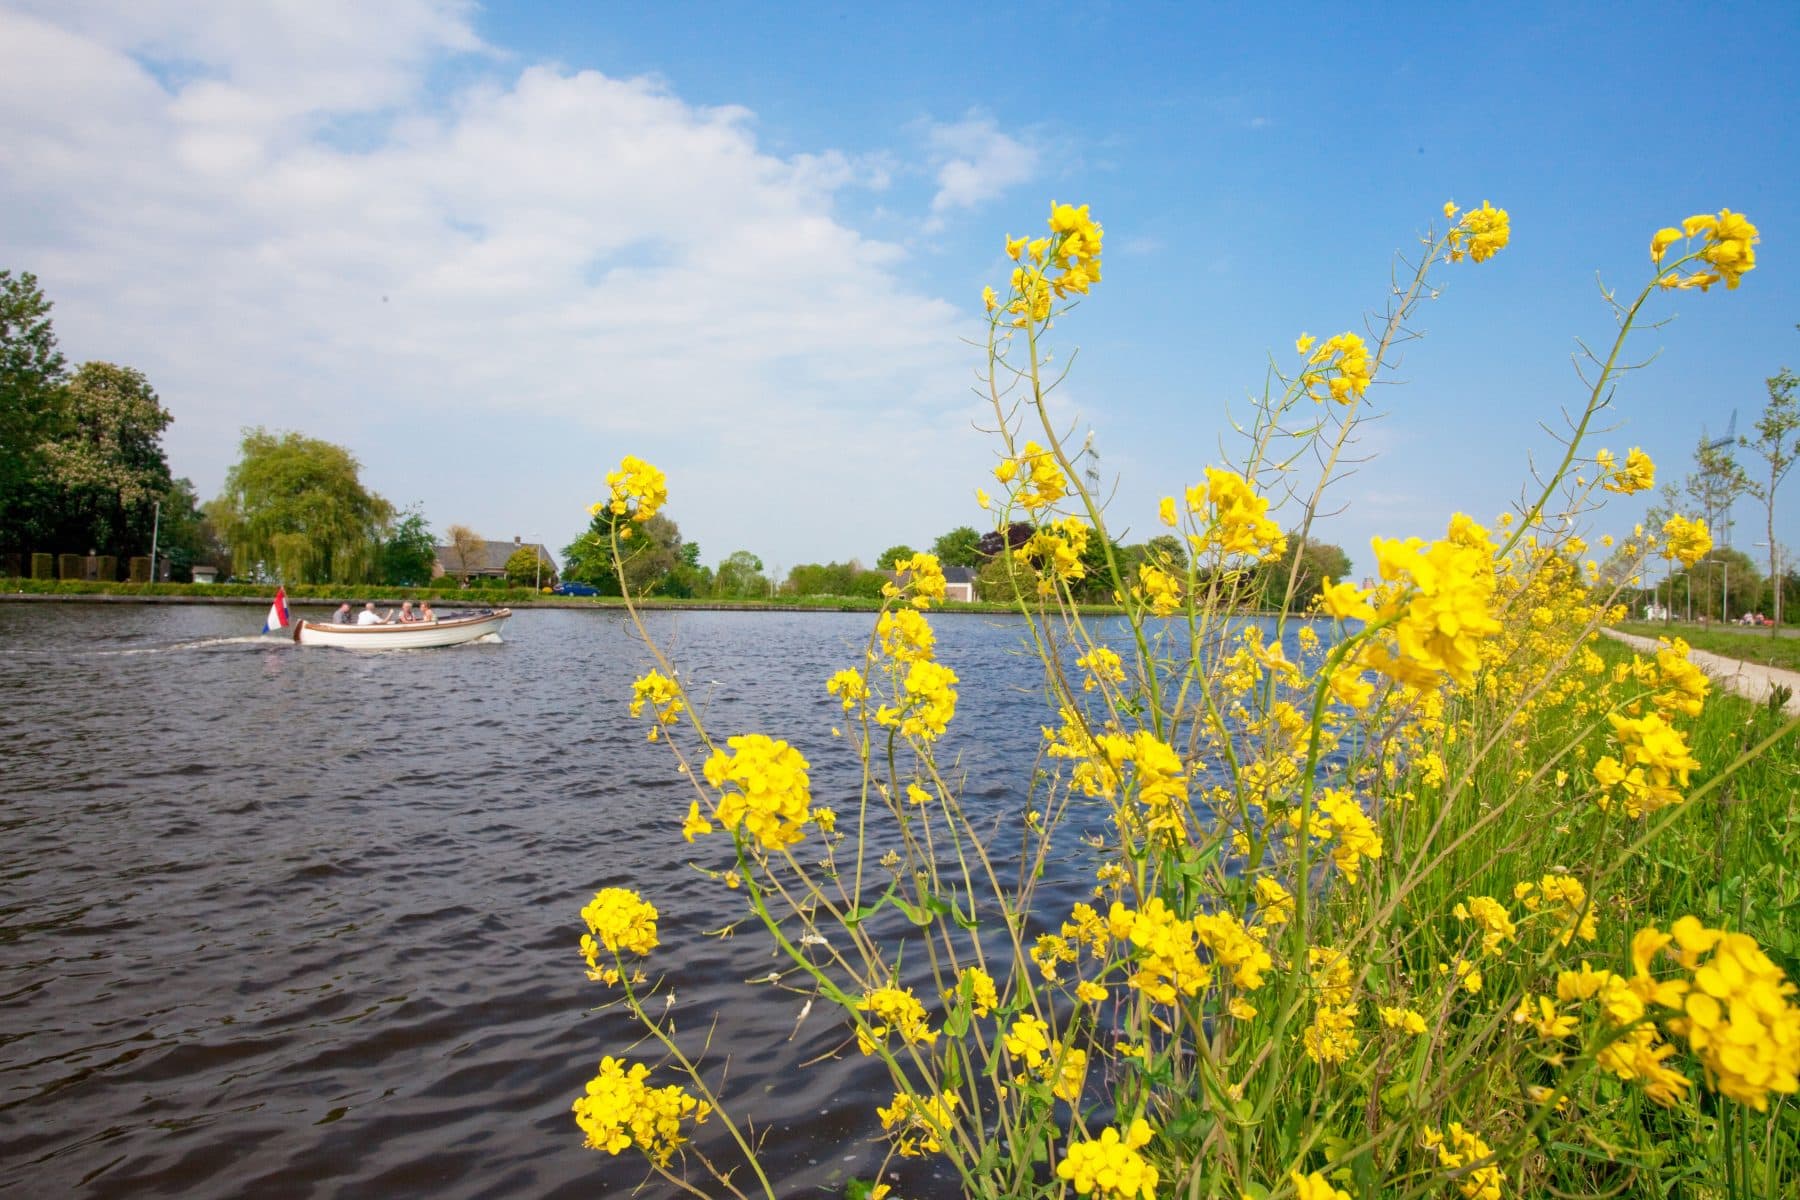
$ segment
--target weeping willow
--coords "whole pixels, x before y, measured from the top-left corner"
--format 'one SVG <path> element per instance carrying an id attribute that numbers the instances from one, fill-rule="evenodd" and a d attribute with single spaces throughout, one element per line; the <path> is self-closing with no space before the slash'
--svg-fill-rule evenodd
<path id="1" fill-rule="evenodd" d="M 294 432 L 273 434 L 260 427 L 245 432 L 241 458 L 226 478 L 225 490 L 213 507 L 214 517 L 231 542 L 235 572 L 244 575 L 268 571 L 286 583 L 361 582 L 373 579 L 378 569 L 382 536 L 395 511 L 390 503 L 361 485 L 358 460 L 344 448 Z"/>

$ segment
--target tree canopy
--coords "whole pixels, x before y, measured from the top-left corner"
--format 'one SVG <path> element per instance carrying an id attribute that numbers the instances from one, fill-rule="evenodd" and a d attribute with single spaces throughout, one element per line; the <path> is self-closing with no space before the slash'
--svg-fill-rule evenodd
<path id="1" fill-rule="evenodd" d="M 983 560 L 979 548 L 982 535 L 974 527 L 964 525 L 951 530 L 937 538 L 933 544 L 932 551 L 939 559 L 942 566 L 978 567 Z"/>
<path id="2" fill-rule="evenodd" d="M 380 571 L 381 583 L 402 586 L 421 586 L 430 581 L 436 556 L 436 543 L 420 504 L 416 502 L 402 511 L 389 527 L 382 545 Z"/>
<path id="3" fill-rule="evenodd" d="M 361 485 L 359 463 L 347 449 L 291 431 L 275 434 L 260 427 L 244 431 L 241 458 L 227 476 L 224 492 L 208 510 L 231 542 L 236 574 L 271 572 L 285 582 L 363 582 L 373 579 L 380 561 L 384 531 L 394 512 L 390 503 Z"/>
<path id="4" fill-rule="evenodd" d="M 57 344 L 50 313 L 53 306 L 40 289 L 36 277 L 28 272 L 15 276 L 11 270 L 0 270 L 0 544 L 22 547 L 33 532 L 29 522 L 33 485 L 39 474 L 36 458 L 65 376 L 65 363 Z"/>
<path id="5" fill-rule="evenodd" d="M 142 372 L 108 363 L 92 362 L 84 364 L 61 390 L 52 419 L 52 434 L 39 447 L 42 469 L 37 533 L 52 544 L 72 549 L 89 547 L 122 557 L 149 551 L 156 505 L 169 495 L 173 482 L 160 437 L 172 420 Z"/>

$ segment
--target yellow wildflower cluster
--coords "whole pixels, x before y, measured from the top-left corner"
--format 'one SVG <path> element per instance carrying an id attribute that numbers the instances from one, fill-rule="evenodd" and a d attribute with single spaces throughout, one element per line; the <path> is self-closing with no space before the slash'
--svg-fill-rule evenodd
<path id="1" fill-rule="evenodd" d="M 1202 517 L 1203 533 L 1189 536 L 1188 541 L 1197 555 L 1212 549 L 1225 556 L 1248 555 L 1266 562 L 1278 558 L 1286 548 L 1286 539 L 1279 526 L 1267 516 L 1268 502 L 1243 475 L 1211 467 L 1206 469 L 1207 483 L 1186 489 L 1187 510 Z"/>
<path id="2" fill-rule="evenodd" d="M 805 826 L 811 818 L 808 762 L 788 743 L 755 733 L 728 738 L 729 753 L 717 750 L 704 765 L 704 777 L 721 795 L 713 817 L 730 830 L 740 831 L 765 851 L 781 850 L 803 839 Z"/>
<path id="3" fill-rule="evenodd" d="M 1456 1188 L 1469 1200 L 1501 1200 L 1506 1176 L 1498 1166 L 1491 1163 L 1469 1169 L 1470 1165 L 1494 1158 L 1494 1151 L 1478 1134 L 1465 1128 L 1460 1122 L 1453 1122 L 1442 1132 L 1426 1126 L 1423 1135 L 1424 1147 L 1436 1156 L 1441 1166 L 1450 1171 L 1467 1171 L 1456 1179 Z"/>
<path id="4" fill-rule="evenodd" d="M 966 993 L 973 1013 L 976 1017 L 987 1017 L 993 1009 L 1000 1007 L 995 981 L 986 971 L 976 967 L 967 967 L 959 974 L 959 991 Z"/>
<path id="5" fill-rule="evenodd" d="M 1147 605 L 1156 617 L 1168 617 L 1180 611 L 1183 603 L 1181 580 L 1152 564 L 1145 564 L 1139 568 L 1137 584 L 1132 588 L 1132 595 L 1140 603 Z"/>
<path id="6" fill-rule="evenodd" d="M 1455 905 L 1453 915 L 1460 921 L 1475 921 L 1482 929 L 1482 947 L 1485 954 L 1496 954 L 1503 943 L 1516 938 L 1517 928 L 1504 906 L 1491 896 L 1470 896 L 1466 902 Z"/>
<path id="7" fill-rule="evenodd" d="M 919 1157 L 926 1153 L 941 1152 L 943 1133 L 949 1128 L 960 1099 L 955 1092 L 945 1092 L 916 1098 L 903 1092 L 895 1094 L 889 1107 L 876 1109 L 884 1130 L 894 1135 L 896 1151 L 904 1157 Z"/>
<path id="8" fill-rule="evenodd" d="M 1154 1200 L 1160 1172 L 1139 1151 L 1151 1141 L 1152 1132 L 1147 1122 L 1140 1117 L 1131 1123 L 1123 1134 L 1113 1126 L 1103 1129 L 1098 1139 L 1072 1142 L 1057 1167 L 1058 1177 L 1071 1183 L 1078 1195 L 1099 1197 L 1103 1200 Z"/>
<path id="9" fill-rule="evenodd" d="M 1426 1033 L 1429 1027 L 1423 1016 L 1410 1008 L 1402 1006 L 1379 1006 L 1377 1011 L 1384 1025 L 1417 1036 Z"/>
<path id="10" fill-rule="evenodd" d="M 1087 575 L 1083 556 L 1087 547 L 1090 529 L 1086 522 L 1076 516 L 1067 516 L 1039 527 L 1017 552 L 1022 559 L 1037 566 L 1041 572 L 1040 589 L 1047 594 L 1052 590 L 1053 581 L 1073 582 Z"/>
<path id="11" fill-rule="evenodd" d="M 1459 512 L 1453 517 L 1447 537 L 1426 546 L 1419 538 L 1372 540 L 1380 576 L 1392 586 L 1378 614 L 1381 619 L 1398 618 L 1386 633 L 1393 640 L 1372 643 L 1364 649 L 1363 664 L 1413 689 L 1434 687 L 1441 673 L 1466 686 L 1480 665 L 1480 642 L 1503 628 L 1492 614 L 1492 599 L 1496 586 L 1493 567 L 1494 548 L 1483 528 Z"/>
<path id="12" fill-rule="evenodd" d="M 914 609 L 883 612 L 876 624 L 876 632 L 882 653 L 900 663 L 929 660 L 934 656 L 935 635 L 927 619 Z"/>
<path id="13" fill-rule="evenodd" d="M 572 1103 L 576 1122 L 586 1135 L 585 1147 L 603 1150 L 615 1156 L 633 1145 L 659 1166 L 666 1166 L 676 1150 L 688 1140 L 681 1131 L 681 1119 L 691 1116 L 695 1124 L 703 1123 L 711 1113 L 711 1104 L 696 1099 L 675 1084 L 659 1088 L 648 1086 L 649 1067 L 634 1063 L 627 1072 L 622 1061 L 607 1055 L 600 1063 L 598 1075 L 587 1083 L 585 1093 Z"/>
<path id="14" fill-rule="evenodd" d="M 1691 1085 L 1686 1076 L 1665 1064 L 1676 1052 L 1676 1047 L 1662 1039 L 1658 1028 L 1647 1017 L 1649 1002 L 1656 1000 L 1661 986 L 1648 973 L 1649 960 L 1654 951 L 1653 944 L 1634 940 L 1634 955 L 1640 964 L 1634 980 L 1603 969 L 1595 970 L 1585 960 L 1578 969 L 1558 972 L 1557 997 L 1562 1003 L 1596 1001 L 1607 1032 L 1594 1058 L 1598 1065 L 1623 1080 L 1641 1082 L 1648 1097 L 1665 1108 L 1682 1100 Z M 1679 1004 L 1679 991 L 1671 990 L 1661 997 L 1672 1004 Z M 1640 946 L 1648 950 L 1638 957 Z"/>
<path id="15" fill-rule="evenodd" d="M 829 693 L 840 698 L 845 712 L 852 712 L 858 704 L 866 698 L 868 693 L 867 683 L 863 675 L 856 670 L 847 668 L 838 672 L 831 677 L 826 686 Z"/>
<path id="16" fill-rule="evenodd" d="M 1342 1063 L 1357 1051 L 1361 1044 L 1355 1026 L 1358 1005 L 1352 1000 L 1353 988 L 1352 968 L 1348 956 L 1341 951 L 1327 946 L 1315 946 L 1308 949 L 1309 982 L 1315 998 L 1314 1018 L 1302 1035 L 1303 1049 L 1311 1060 L 1322 1065 Z"/>
<path id="17" fill-rule="evenodd" d="M 1023 472 L 1024 481 L 1017 494 L 1017 501 L 1029 512 L 1055 504 L 1067 494 L 1068 482 L 1053 453 L 1034 441 L 1029 441 L 1017 457 L 1003 459 L 994 470 L 995 477 L 1002 485 L 1009 484 Z"/>
<path id="18" fill-rule="evenodd" d="M 1128 942 L 1136 949 L 1136 969 L 1127 982 L 1154 1002 L 1171 1006 L 1181 997 L 1190 997 L 1211 983 L 1212 971 L 1198 958 L 1195 926 L 1170 909 L 1160 897 L 1152 897 L 1137 911 L 1115 901 L 1108 914 L 1109 929 L 1115 941 Z"/>
<path id="19" fill-rule="evenodd" d="M 1296 341 L 1296 350 L 1303 355 L 1309 354 L 1304 379 L 1307 392 L 1315 402 L 1322 402 L 1328 396 L 1339 404 L 1347 405 L 1364 395 L 1373 378 L 1373 365 L 1365 342 L 1359 335 L 1348 331 L 1329 338 L 1315 346 L 1316 339 L 1304 334 Z"/>
<path id="20" fill-rule="evenodd" d="M 867 991 L 855 1006 L 857 1010 L 872 1014 L 867 1030 L 860 1026 L 857 1030 L 858 1045 L 864 1055 L 874 1054 L 880 1040 L 893 1032 L 909 1045 L 934 1045 L 939 1034 L 930 1028 L 926 1010 L 910 989 L 887 985 Z"/>
<path id="21" fill-rule="evenodd" d="M 666 476 L 656 467 L 634 456 L 628 455 L 622 459 L 620 467 L 604 476 L 611 493 L 610 501 L 603 501 L 589 507 L 590 515 L 598 515 L 605 508 L 617 516 L 628 516 L 634 522 L 647 522 L 668 501 Z"/>
<path id="22" fill-rule="evenodd" d="M 1625 465 L 1620 468 L 1610 450 L 1602 449 L 1596 453 L 1595 462 L 1602 475 L 1601 485 L 1604 490 L 1621 495 L 1630 495 L 1653 488 L 1655 480 L 1655 466 L 1649 456 L 1638 447 L 1632 447 L 1627 454 Z"/>
<path id="23" fill-rule="evenodd" d="M 1197 914 L 1192 921 L 1198 940 L 1211 951 L 1216 965 L 1232 972 L 1232 982 L 1248 992 L 1260 989 L 1264 982 L 1264 973 L 1273 968 L 1273 960 L 1260 937 L 1261 930 L 1249 927 L 1237 917 L 1227 913 Z"/>
<path id="24" fill-rule="evenodd" d="M 1665 538 L 1662 556 L 1669 559 L 1678 560 L 1685 566 L 1691 567 L 1711 551 L 1713 543 L 1704 520 L 1692 519 L 1677 514 L 1670 517 L 1661 528 Z"/>
<path id="25" fill-rule="evenodd" d="M 941 736 L 954 716 L 957 700 L 956 685 L 959 679 L 953 670 L 934 661 L 921 659 L 910 662 L 903 680 L 898 705 L 884 705 L 877 709 L 876 722 L 887 727 L 898 727 L 902 735 L 921 741 L 929 741 Z"/>
<path id="26" fill-rule="evenodd" d="M 1051 284 L 1060 298 L 1070 293 L 1086 294 L 1091 284 L 1100 281 L 1103 229 L 1090 218 L 1088 205 L 1055 204 L 1048 222 L 1054 236 L 1048 255 L 1050 264 L 1057 274 L 1051 277 Z"/>
<path id="27" fill-rule="evenodd" d="M 602 967 L 598 960 L 602 947 L 613 957 L 628 953 L 646 957 L 658 944 L 657 923 L 658 911 L 636 892 L 626 888 L 606 888 L 599 891 L 580 914 L 589 931 L 581 938 L 580 949 L 589 969 L 589 978 L 611 984 L 619 982 L 619 972 L 611 966 Z"/>
<path id="28" fill-rule="evenodd" d="M 1347 1192 L 1333 1187 L 1321 1172 L 1316 1172 L 1304 1175 L 1298 1171 L 1290 1171 L 1289 1177 L 1295 1188 L 1295 1200 L 1352 1200 Z"/>
<path id="29" fill-rule="evenodd" d="M 1586 889 L 1577 879 L 1565 874 L 1545 874 L 1536 882 L 1522 881 L 1514 886 L 1513 894 L 1529 912 L 1550 915 L 1556 918 L 1557 939 L 1566 947 L 1576 938 L 1591 942 L 1597 937 L 1597 916 L 1588 905 Z"/>
<path id="30" fill-rule="evenodd" d="M 903 582 L 891 582 L 883 586 L 882 595 L 891 598 L 898 597 L 904 591 L 909 592 L 912 605 L 921 610 L 928 609 L 932 603 L 942 603 L 946 595 L 946 580 L 938 558 L 935 554 L 921 552 L 895 561 L 892 568 L 896 575 L 902 578 Z"/>
<path id="31" fill-rule="evenodd" d="M 1077 657 L 1075 665 L 1086 673 L 1083 685 L 1083 691 L 1092 691 L 1103 686 L 1123 684 L 1125 677 L 1122 661 L 1118 653 L 1104 646 L 1095 646 L 1086 653 Z"/>
<path id="32" fill-rule="evenodd" d="M 1333 861 L 1350 883 L 1358 881 L 1362 860 L 1377 860 L 1383 851 L 1383 841 L 1379 831 L 1348 788 L 1322 788 L 1314 799 L 1312 815 L 1305 827 L 1315 845 L 1330 845 Z M 1302 810 L 1296 807 L 1287 814 L 1288 824 L 1297 832 L 1302 826 Z"/>
<path id="33" fill-rule="evenodd" d="M 1614 713 L 1607 718 L 1615 731 L 1623 761 L 1608 754 L 1594 763 L 1594 777 L 1601 790 L 1596 800 L 1602 811 L 1611 811 L 1616 804 L 1627 817 L 1634 818 L 1681 802 L 1683 797 L 1678 788 L 1687 786 L 1690 772 L 1701 765 L 1690 753 L 1684 736 L 1656 712 L 1633 718 Z"/>
<path id="34" fill-rule="evenodd" d="M 1094 748 L 1111 770 L 1107 778 L 1125 780 L 1127 766 L 1135 783 L 1135 797 L 1142 814 L 1120 815 L 1127 828 L 1167 844 L 1185 844 L 1188 834 L 1188 778 L 1179 753 L 1149 730 L 1139 729 L 1128 735 L 1106 733 L 1095 739 Z"/>
<path id="35" fill-rule="evenodd" d="M 654 669 L 633 682 L 633 698 L 630 705 L 630 715 L 635 718 L 640 717 L 647 702 L 652 706 L 659 724 L 665 726 L 675 725 L 685 707 L 678 684 Z"/>
<path id="36" fill-rule="evenodd" d="M 1495 209 L 1485 200 L 1480 208 L 1467 211 L 1448 234 L 1449 262 L 1459 262 L 1466 258 L 1478 263 L 1488 260 L 1499 250 L 1506 247 L 1510 238 L 1509 216 L 1506 210 Z M 1455 206 L 1446 204 L 1446 217 L 1454 219 Z"/>
<path id="37" fill-rule="evenodd" d="M 1690 1048 L 1705 1068 L 1708 1084 L 1726 1097 L 1760 1111 L 1767 1111 L 1770 1094 L 1793 1095 L 1800 1089 L 1800 1009 L 1793 1001 L 1797 988 L 1748 935 L 1711 928 L 1690 916 L 1677 920 L 1667 935 L 1652 926 L 1638 933 L 1633 946 L 1638 994 L 1681 1014 L 1666 1021 L 1670 1033 L 1687 1039 Z M 1651 958 L 1665 950 L 1689 977 L 1646 986 Z"/>
<path id="38" fill-rule="evenodd" d="M 1664 228 L 1657 231 L 1651 242 L 1651 258 L 1659 268 L 1669 247 L 1677 241 L 1701 237 L 1702 245 L 1692 254 L 1706 265 L 1684 272 L 1672 268 L 1658 278 L 1658 285 L 1665 289 L 1698 289 L 1704 292 L 1723 279 L 1728 289 L 1738 288 L 1742 275 L 1755 268 L 1755 245 L 1760 241 L 1758 228 L 1741 214 L 1724 209 L 1718 215 L 1700 214 L 1688 217 L 1680 229 Z"/>

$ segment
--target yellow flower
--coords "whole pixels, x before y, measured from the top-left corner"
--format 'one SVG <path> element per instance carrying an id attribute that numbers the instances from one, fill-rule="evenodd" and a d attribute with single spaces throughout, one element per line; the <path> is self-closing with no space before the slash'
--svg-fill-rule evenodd
<path id="1" fill-rule="evenodd" d="M 1684 238 L 1683 230 L 1666 227 L 1659 230 L 1653 235 L 1650 251 L 1653 263 L 1660 264 L 1669 246 L 1675 242 Z"/>
<path id="2" fill-rule="evenodd" d="M 867 991 L 855 1006 L 858 1011 L 872 1013 L 867 1030 L 858 1027 L 857 1036 L 859 1047 L 864 1055 L 874 1054 L 877 1039 L 883 1039 L 891 1032 L 898 1034 L 907 1044 L 934 1045 L 939 1033 L 929 1028 L 926 1010 L 910 989 L 884 986 Z"/>
<path id="3" fill-rule="evenodd" d="M 1508 244 L 1510 237 L 1509 217 L 1507 211 L 1495 209 L 1485 200 L 1480 209 L 1468 210 L 1448 238 L 1450 262 L 1458 262 L 1466 257 L 1477 263 L 1485 261 Z"/>
<path id="4" fill-rule="evenodd" d="M 1376 619 L 1376 612 L 1369 600 L 1373 593 L 1346 581 L 1334 583 L 1326 576 L 1320 595 L 1320 607 L 1330 616 L 1337 620 L 1353 619 L 1369 621 Z"/>
<path id="5" fill-rule="evenodd" d="M 1176 526 L 1178 522 L 1175 501 L 1172 496 L 1164 496 L 1160 502 L 1158 511 L 1160 521 L 1165 525 L 1172 528 Z"/>
<path id="6" fill-rule="evenodd" d="M 697 800 L 690 804 L 690 811 L 683 825 L 682 832 L 684 839 L 690 843 L 699 835 L 709 834 L 714 831 L 712 825 L 702 814 Z"/>
<path id="7" fill-rule="evenodd" d="M 1295 346 L 1297 354 L 1306 355 L 1311 350 L 1316 341 L 1314 336 L 1303 332 L 1295 341 Z"/>
<path id="8" fill-rule="evenodd" d="M 633 718 L 640 716 L 647 702 L 655 709 L 658 722 L 663 725 L 674 725 L 685 706 L 676 682 L 655 670 L 651 671 L 634 681 L 630 714 Z"/>
<path id="9" fill-rule="evenodd" d="M 1099 1197 L 1103 1200 L 1154 1200 L 1159 1174 L 1158 1169 L 1137 1152 L 1153 1138 L 1147 1122 L 1139 1118 L 1133 1121 L 1123 1134 L 1114 1127 L 1103 1128 L 1099 1139 L 1071 1142 L 1057 1168 L 1058 1177 L 1071 1183 L 1078 1195 Z"/>
<path id="10" fill-rule="evenodd" d="M 1382 1006 L 1377 1009 L 1384 1025 L 1414 1035 L 1422 1035 L 1428 1031 L 1428 1026 L 1422 1015 L 1406 1007 L 1394 1007 Z"/>
<path id="11" fill-rule="evenodd" d="M 583 948 L 590 968 L 595 968 L 598 948 L 602 946 L 616 956 L 623 953 L 647 955 L 658 945 L 656 908 L 644 901 L 636 891 L 622 888 L 607 888 L 599 891 L 580 914 L 591 935 L 598 937 L 598 945 L 584 937 Z"/>
<path id="12" fill-rule="evenodd" d="M 1705 523 L 1697 519 L 1689 519 L 1677 514 L 1670 517 L 1663 527 L 1666 542 L 1662 557 L 1678 560 L 1690 567 L 1709 553 L 1713 545 Z"/>
<path id="13" fill-rule="evenodd" d="M 779 850 L 803 840 L 805 825 L 811 820 L 808 763 L 791 745 L 758 733 L 728 738 L 729 753 L 717 750 L 705 763 L 704 774 L 707 782 L 722 793 L 714 815 L 727 829 L 743 832 L 764 850 Z"/>
<path id="14" fill-rule="evenodd" d="M 987 492 L 981 488 L 977 488 L 975 494 L 978 505 L 983 509 L 989 509 L 991 504 L 991 498 Z"/>
<path id="15" fill-rule="evenodd" d="M 572 1108 L 578 1125 L 586 1135 L 585 1146 L 615 1155 L 634 1145 L 660 1167 L 668 1164 L 673 1154 L 686 1140 L 679 1127 L 683 1118 L 691 1117 L 696 1124 L 704 1122 L 712 1108 L 675 1085 L 658 1088 L 648 1086 L 649 1067 L 636 1063 L 627 1072 L 622 1061 L 608 1056 L 601 1061 L 598 1075 L 586 1085 L 585 1094 L 575 1100 Z"/>
<path id="16" fill-rule="evenodd" d="M 616 516 L 628 516 L 632 521 L 647 522 L 667 501 L 667 484 L 665 475 L 654 466 L 628 454 L 622 460 L 619 468 L 604 477 L 611 493 L 609 508 Z"/>
<path id="17" fill-rule="evenodd" d="M 1350 1200 L 1349 1194 L 1343 1190 L 1332 1187 L 1323 1174 L 1317 1171 L 1304 1176 L 1298 1171 L 1289 1171 L 1289 1177 L 1295 1188 L 1295 1200 Z"/>
<path id="18" fill-rule="evenodd" d="M 984 310 L 991 313 L 998 307 L 998 301 L 994 289 L 990 286 L 984 286 L 982 293 L 982 298 L 984 306 Z"/>
<path id="19" fill-rule="evenodd" d="M 977 967 L 964 968 L 959 977 L 959 989 L 967 994 L 974 1016 L 985 1017 L 995 1008 L 1000 1007 L 995 981 L 983 970 Z"/>

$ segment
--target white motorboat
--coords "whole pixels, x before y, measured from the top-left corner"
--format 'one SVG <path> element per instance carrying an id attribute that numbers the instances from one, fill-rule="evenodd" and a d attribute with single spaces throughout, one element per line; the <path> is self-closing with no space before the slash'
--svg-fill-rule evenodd
<path id="1" fill-rule="evenodd" d="M 357 649 L 419 649 L 456 645 L 497 634 L 512 614 L 507 607 L 428 622 L 352 625 L 300 620 L 294 623 L 294 640 L 300 644 L 343 647 Z"/>

